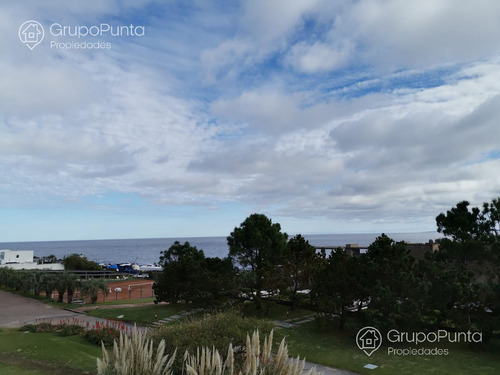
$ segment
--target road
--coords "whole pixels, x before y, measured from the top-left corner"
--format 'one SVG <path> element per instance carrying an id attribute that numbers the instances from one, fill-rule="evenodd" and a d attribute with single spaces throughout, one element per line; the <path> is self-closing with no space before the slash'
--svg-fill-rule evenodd
<path id="1" fill-rule="evenodd" d="M 5 328 L 17 328 L 27 323 L 43 320 L 51 320 L 58 321 L 62 319 L 70 319 L 77 318 L 81 321 L 93 324 L 98 321 L 106 323 L 106 319 L 101 319 L 54 307 L 36 300 L 10 293 L 0 290 L 0 327 Z"/>

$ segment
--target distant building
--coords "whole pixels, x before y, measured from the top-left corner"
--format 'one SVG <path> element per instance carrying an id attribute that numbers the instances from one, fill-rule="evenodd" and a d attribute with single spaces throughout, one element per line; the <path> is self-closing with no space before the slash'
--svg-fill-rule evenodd
<path id="1" fill-rule="evenodd" d="M 0 264 L 4 264 L 27 263 L 32 263 L 33 261 L 34 251 L 26 250 L 27 251 L 13 250 L 0 250 Z"/>
<path id="2" fill-rule="evenodd" d="M 64 270 L 64 265 L 60 263 L 44 264 L 37 264 L 37 262 L 34 262 L 34 251 L 30 250 L 0 250 L 0 267 L 5 267 L 15 269 L 41 269 L 60 270 Z"/>
<path id="3" fill-rule="evenodd" d="M 413 257 L 418 260 L 423 260 L 426 252 L 431 252 L 433 253 L 439 250 L 439 241 L 433 241 L 431 240 L 427 243 L 411 243 L 405 242 L 405 245 L 410 252 Z M 340 247 L 344 249 L 348 255 L 353 256 L 357 256 L 367 252 L 369 246 L 360 246 L 354 243 L 355 244 L 346 244 L 345 247 L 337 246 L 315 246 L 316 250 L 328 250 L 332 251 Z"/>
<path id="4" fill-rule="evenodd" d="M 427 243 L 405 243 L 405 244 L 413 257 L 418 260 L 423 260 L 426 252 L 430 252 L 433 253 L 439 250 L 439 242 L 433 242 L 432 240 Z"/>

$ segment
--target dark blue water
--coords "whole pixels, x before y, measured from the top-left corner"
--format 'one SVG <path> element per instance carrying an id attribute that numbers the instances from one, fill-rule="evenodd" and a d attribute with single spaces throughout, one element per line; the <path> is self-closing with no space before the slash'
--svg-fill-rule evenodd
<path id="1" fill-rule="evenodd" d="M 83 254 L 90 260 L 107 263 L 128 262 L 136 262 L 140 264 L 154 263 L 159 261 L 160 252 L 166 250 L 177 240 L 183 243 L 187 241 L 192 245 L 204 251 L 205 255 L 209 257 L 225 257 L 229 251 L 225 237 L 191 237 L 187 238 L 134 239 L 87 240 L 83 241 L 57 241 L 0 243 L 0 249 L 19 250 L 33 250 L 35 256 L 41 257 L 53 254 L 59 258 L 74 253 Z M 349 243 L 367 247 L 379 234 L 366 234 L 339 234 L 303 235 L 313 246 L 344 246 Z M 396 241 L 419 242 L 426 242 L 443 237 L 438 233 L 430 232 L 422 233 L 403 233 L 387 234 Z"/>

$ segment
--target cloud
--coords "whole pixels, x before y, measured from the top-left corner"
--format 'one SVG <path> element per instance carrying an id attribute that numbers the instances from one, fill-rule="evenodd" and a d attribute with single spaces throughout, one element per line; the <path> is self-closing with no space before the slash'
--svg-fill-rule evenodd
<path id="1" fill-rule="evenodd" d="M 300 43 L 293 46 L 286 60 L 297 70 L 307 73 L 315 73 L 335 70 L 346 66 L 353 54 L 354 47 L 350 42 L 340 43 L 336 45 L 317 42 L 311 45 Z"/>
<path id="2" fill-rule="evenodd" d="M 112 194 L 139 196 L 149 205 L 216 208 L 230 203 L 285 218 L 324 220 L 328 222 L 398 224 L 432 227 L 433 216 L 464 198 L 479 204 L 500 192 L 500 182 L 497 176 L 499 128 L 496 124 L 500 103 L 500 64 L 498 60 L 497 2 L 485 2 L 483 7 L 442 0 L 415 4 L 390 1 L 327 2 L 323 1 L 247 1 L 223 7 L 214 3 L 109 2 L 71 3 L 27 2 L 25 9 L 16 2 L 2 3 L 0 40 L 11 52 L 0 59 L 3 84 L 0 89 L 0 155 L 1 191 L 8 196 L 58 202 Z M 31 13 L 45 20 L 62 19 L 81 23 L 111 18 L 117 22 L 144 21 L 148 37 L 140 40 L 119 39 L 109 51 L 53 51 L 46 47 L 31 52 L 17 40 L 17 26 Z"/>

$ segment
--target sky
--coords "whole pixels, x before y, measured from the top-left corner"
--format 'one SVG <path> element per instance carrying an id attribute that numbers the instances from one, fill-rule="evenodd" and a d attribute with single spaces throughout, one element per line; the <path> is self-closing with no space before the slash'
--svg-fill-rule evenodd
<path id="1" fill-rule="evenodd" d="M 435 217 L 464 199 L 477 206 L 500 196 L 500 2 L 493 0 L 463 1 L 445 0 L 361 0 L 357 1 L 299 0 L 206 1 L 102 0 L 73 1 L 59 0 L 5 0 L 0 6 L 0 242 L 198 236 L 226 236 L 253 212 L 264 213 L 289 233 L 385 233 L 436 231 Z M 34 46 L 21 39 L 20 29 L 25 21 L 37 21 L 44 29 L 44 39 Z M 100 30 L 107 25 L 115 29 L 114 35 Z"/>

